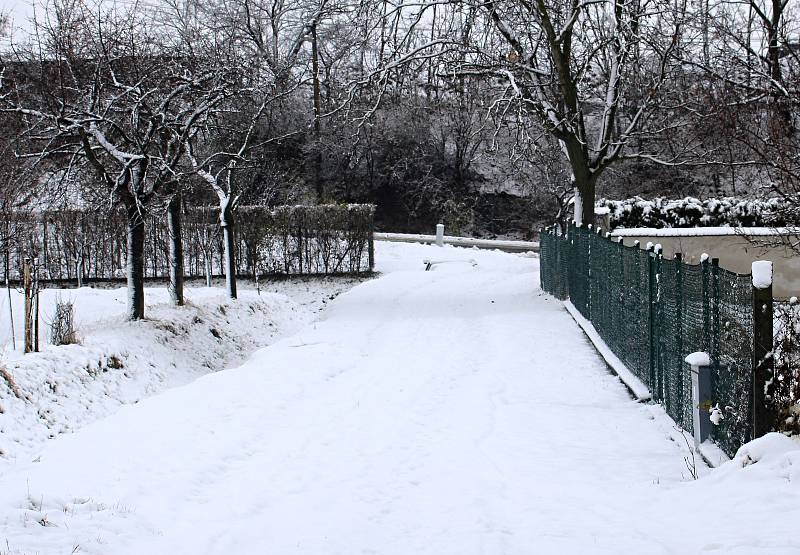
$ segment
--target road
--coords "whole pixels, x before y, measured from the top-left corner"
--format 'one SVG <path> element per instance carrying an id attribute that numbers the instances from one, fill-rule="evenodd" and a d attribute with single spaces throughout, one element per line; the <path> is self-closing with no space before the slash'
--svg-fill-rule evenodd
<path id="1" fill-rule="evenodd" d="M 298 334 L 258 352 L 242 367 L 213 374 L 129 407 L 74 434 L 54 439 L 35 463 L 21 464 L 0 479 L 0 549 L 11 553 L 366 554 L 690 553 L 791 553 L 800 546 L 787 532 L 798 518 L 798 489 L 770 476 L 750 484 L 734 472 L 699 470 L 704 477 L 695 483 L 688 474 L 686 445 L 659 408 L 635 403 L 607 368 L 562 306 L 538 290 L 538 259 L 494 252 L 412 245 L 378 244 L 379 277 L 340 296 L 319 321 Z M 428 258 L 441 262 L 426 273 L 421 260 Z"/>

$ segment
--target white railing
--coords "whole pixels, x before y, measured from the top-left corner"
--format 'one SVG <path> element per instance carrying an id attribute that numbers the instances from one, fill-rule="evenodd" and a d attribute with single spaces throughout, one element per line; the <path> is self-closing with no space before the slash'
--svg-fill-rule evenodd
<path id="1" fill-rule="evenodd" d="M 499 240 L 481 239 L 443 235 L 443 233 L 435 235 L 415 234 L 385 233 L 381 233 L 375 232 L 373 238 L 377 241 L 400 242 L 429 244 L 433 245 L 440 242 L 444 244 L 469 248 L 473 247 L 481 249 L 495 249 L 510 252 L 527 252 L 531 251 L 535 252 L 539 252 L 539 243 L 531 241 Z"/>

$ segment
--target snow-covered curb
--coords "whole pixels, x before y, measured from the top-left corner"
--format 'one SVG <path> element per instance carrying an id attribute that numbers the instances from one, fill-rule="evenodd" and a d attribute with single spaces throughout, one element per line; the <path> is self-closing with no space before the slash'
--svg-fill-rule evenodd
<path id="1" fill-rule="evenodd" d="M 563 303 L 569 313 L 582 329 L 609 366 L 638 401 L 649 401 L 652 397 L 650 391 L 642 381 L 637 378 L 611 350 L 602 339 L 593 326 L 574 306 L 568 299 Z"/>
<path id="2" fill-rule="evenodd" d="M 652 400 L 652 395 L 646 385 L 628 369 L 625 365 L 611 350 L 597 332 L 593 326 L 577 309 L 568 299 L 563 304 L 575 321 L 579 325 L 609 366 L 631 393 L 637 401 L 642 402 Z M 710 441 L 706 441 L 701 444 L 697 450 L 707 464 L 712 468 L 716 468 L 731 460 L 717 445 Z"/>

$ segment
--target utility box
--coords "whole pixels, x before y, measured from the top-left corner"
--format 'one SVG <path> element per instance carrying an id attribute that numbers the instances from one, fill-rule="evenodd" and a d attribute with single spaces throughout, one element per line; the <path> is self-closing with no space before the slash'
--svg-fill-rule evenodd
<path id="1" fill-rule="evenodd" d="M 711 361 L 709 355 L 705 353 L 699 352 L 688 355 L 685 360 L 690 365 L 691 373 L 694 438 L 696 447 L 710 438 L 713 426 L 710 416 L 712 405 Z"/>

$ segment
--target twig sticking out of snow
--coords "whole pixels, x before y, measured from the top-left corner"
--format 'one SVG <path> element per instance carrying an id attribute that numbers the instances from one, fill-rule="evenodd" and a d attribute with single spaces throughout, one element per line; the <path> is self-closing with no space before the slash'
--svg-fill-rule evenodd
<path id="1" fill-rule="evenodd" d="M 13 377 L 7 370 L 4 366 L 0 365 L 0 376 L 4 379 L 12 393 L 19 399 L 24 401 L 28 399 L 21 391 L 14 380 Z"/>
<path id="2" fill-rule="evenodd" d="M 684 456 L 684 460 L 686 467 L 694 481 L 698 479 L 698 475 L 695 451 L 694 447 L 690 443 L 684 430 L 678 427 L 674 428 L 679 432 L 681 436 L 685 441 L 687 450 L 689 451 L 690 455 Z"/>

